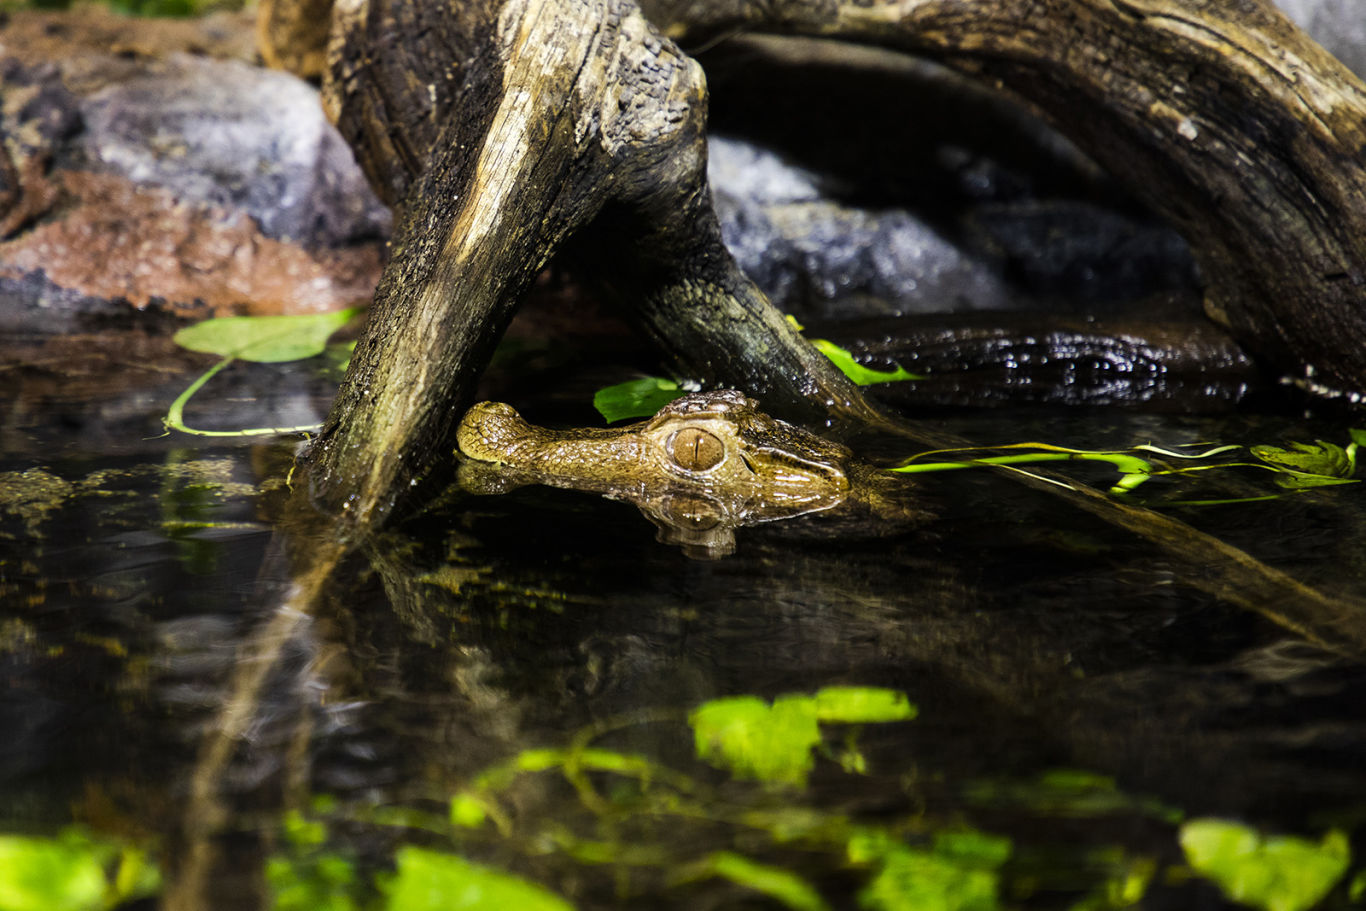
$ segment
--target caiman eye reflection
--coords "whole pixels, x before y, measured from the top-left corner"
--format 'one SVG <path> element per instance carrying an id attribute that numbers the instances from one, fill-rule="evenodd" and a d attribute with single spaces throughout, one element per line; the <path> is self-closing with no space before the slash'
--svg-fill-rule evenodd
<path id="1" fill-rule="evenodd" d="M 724 445 L 718 437 L 706 431 L 694 428 L 685 428 L 678 431 L 669 439 L 668 450 L 675 463 L 684 469 L 696 471 L 705 471 L 721 463 L 725 453 Z"/>

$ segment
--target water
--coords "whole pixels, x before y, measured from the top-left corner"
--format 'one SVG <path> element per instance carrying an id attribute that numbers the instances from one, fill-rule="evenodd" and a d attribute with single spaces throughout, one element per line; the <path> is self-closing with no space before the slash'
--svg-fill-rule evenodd
<path id="1" fill-rule="evenodd" d="M 1332 860 L 1340 831 L 1357 849 L 1321 907 L 1345 907 L 1362 871 L 1360 835 L 1366 820 L 1366 664 L 1298 639 L 1266 618 L 1213 596 L 1174 555 L 1003 476 L 959 472 L 910 482 L 936 518 L 922 525 L 853 527 L 814 520 L 739 529 L 735 556 L 701 561 L 661 542 L 634 506 L 569 491 L 527 487 L 499 497 L 458 497 L 345 555 L 304 612 L 286 606 L 336 532 L 300 509 L 287 484 L 293 444 L 154 439 L 165 405 L 204 366 L 180 360 L 156 330 L 141 338 L 165 368 L 115 382 L 117 363 L 66 383 L 46 383 L 31 340 L 9 339 L 11 386 L 0 467 L 0 676 L 0 831 L 47 837 L 77 825 L 95 837 L 148 848 L 162 878 L 148 900 L 171 908 L 423 906 L 424 885 L 475 881 L 491 869 L 537 884 L 582 908 L 908 907 L 1217 908 L 1229 904 L 1211 878 L 1190 872 L 1203 819 L 1229 820 L 1272 835 L 1297 836 Z M 1361 594 L 1363 491 L 1355 484 L 1268 502 L 1170 512 L 1327 592 Z M 1076 445 L 1345 439 L 1351 416 L 1229 415 L 1205 418 L 1036 410 L 1011 414 L 937 414 L 935 422 L 973 440 L 1051 440 Z M 324 408 L 335 373 L 258 366 L 236 368 L 199 408 L 222 426 L 304 422 Z M 848 687 L 875 701 L 901 694 L 917 711 L 849 721 Z M 698 757 L 708 707 L 740 718 Z M 1079 475 L 1106 486 L 1110 469 L 1087 467 Z M 524 893 L 501 906 L 535 907 Z"/>

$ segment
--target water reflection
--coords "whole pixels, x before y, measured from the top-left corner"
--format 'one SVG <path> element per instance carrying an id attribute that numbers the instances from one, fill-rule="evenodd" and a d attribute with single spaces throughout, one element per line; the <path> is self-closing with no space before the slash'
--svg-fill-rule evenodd
<path id="1" fill-rule="evenodd" d="M 1182 568 L 1085 515 L 1058 516 L 1056 503 L 996 477 L 940 476 L 926 496 L 938 518 L 930 524 L 867 528 L 774 523 L 743 529 L 732 557 L 706 562 L 659 543 L 631 505 L 579 492 L 527 486 L 499 496 L 456 495 L 403 526 L 346 551 L 282 484 L 290 452 L 154 449 L 113 463 L 41 460 L 30 452 L 4 466 L 23 497 L 6 499 L 2 667 L 7 684 L 0 765 L 6 831 L 48 832 L 72 821 L 156 845 L 167 907 L 263 907 L 290 875 L 314 896 L 327 891 L 372 898 L 374 872 L 418 869 L 430 859 L 403 846 L 456 854 L 525 877 L 582 906 L 739 907 L 763 894 L 790 905 L 811 896 L 840 908 L 911 870 L 934 870 L 1004 906 L 1067 907 L 1145 891 L 1152 907 L 1218 906 L 1209 879 L 1171 877 L 1184 863 L 1179 820 L 1212 814 L 1309 836 L 1358 831 L 1366 796 L 1365 672 L 1185 583 Z M 734 695 L 789 706 L 814 731 L 804 788 L 754 780 L 698 755 L 692 716 L 699 707 Z M 1260 552 L 1320 582 L 1355 585 L 1350 552 L 1360 499 L 1350 492 L 1257 514 L 1286 532 Z M 851 685 L 903 693 L 920 711 L 915 719 L 847 724 L 803 719 L 804 697 Z M 352 871 L 351 885 L 325 878 L 329 857 Z M 335 549 L 339 562 L 311 578 L 320 553 Z M 1062 437 L 1021 425 L 1019 438 Z M 1345 904 L 1348 876 L 1327 902 Z M 784 900 L 757 886 L 787 883 Z"/>

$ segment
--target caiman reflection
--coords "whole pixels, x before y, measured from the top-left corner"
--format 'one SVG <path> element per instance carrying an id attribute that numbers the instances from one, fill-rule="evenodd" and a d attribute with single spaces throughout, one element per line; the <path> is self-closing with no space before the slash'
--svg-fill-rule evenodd
<path id="1" fill-rule="evenodd" d="M 909 513 L 888 494 L 897 482 L 856 461 L 849 449 L 759 412 L 756 402 L 731 389 L 683 395 L 646 421 L 621 428 L 553 430 L 532 426 L 507 404 L 487 402 L 476 405 L 463 417 L 457 437 L 460 452 L 469 460 L 461 466 L 461 483 L 467 490 L 493 494 L 532 482 L 593 492 L 634 503 L 659 527 L 661 541 L 684 545 L 693 555 L 715 557 L 734 551 L 734 528 L 857 507 L 875 506 L 880 515 Z"/>

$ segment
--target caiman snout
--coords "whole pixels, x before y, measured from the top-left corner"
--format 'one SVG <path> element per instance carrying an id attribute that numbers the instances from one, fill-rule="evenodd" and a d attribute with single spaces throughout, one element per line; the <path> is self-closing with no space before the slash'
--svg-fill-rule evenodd
<path id="1" fill-rule="evenodd" d="M 501 463 L 516 447 L 518 443 L 532 437 L 533 429 L 514 408 L 504 403 L 487 401 L 474 405 L 464 416 L 457 430 L 457 444 L 461 452 L 468 457 L 481 461 Z"/>

